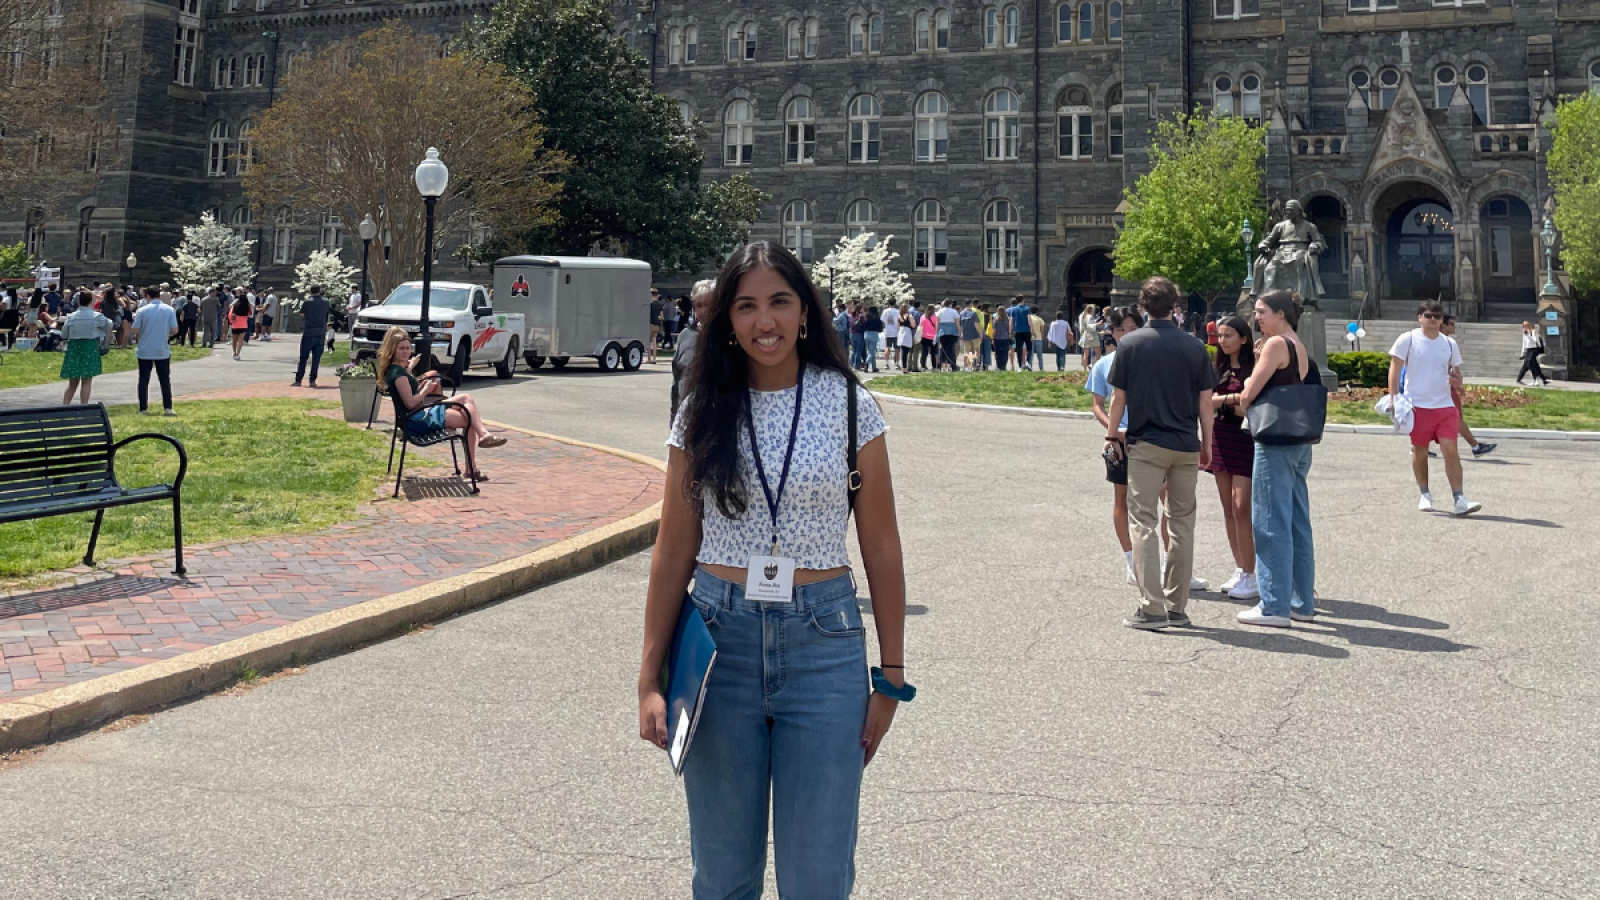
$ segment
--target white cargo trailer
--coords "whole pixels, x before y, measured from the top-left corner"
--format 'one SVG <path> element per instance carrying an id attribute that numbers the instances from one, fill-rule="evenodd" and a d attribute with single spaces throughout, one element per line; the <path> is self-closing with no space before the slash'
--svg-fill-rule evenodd
<path id="1" fill-rule="evenodd" d="M 649 311 L 652 270 L 647 262 L 623 258 L 530 256 L 500 258 L 494 265 L 494 305 L 497 311 L 525 314 L 524 358 L 531 368 L 538 369 L 548 360 L 559 369 L 575 357 L 594 357 L 602 371 L 635 370 L 642 364 L 649 335 Z"/>

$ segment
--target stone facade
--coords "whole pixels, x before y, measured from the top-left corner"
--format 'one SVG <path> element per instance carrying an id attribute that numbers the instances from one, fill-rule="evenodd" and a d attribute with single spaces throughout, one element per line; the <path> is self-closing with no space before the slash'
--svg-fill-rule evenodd
<path id="1" fill-rule="evenodd" d="M 1298 198 L 1330 243 L 1321 268 L 1330 310 L 1403 315 L 1416 295 L 1442 294 L 1467 317 L 1520 317 L 1531 311 L 1541 277 L 1545 121 L 1556 97 L 1590 88 L 1600 55 L 1600 0 L 1551 0 L 1514 6 L 1511 0 L 1109 0 L 889 6 L 867 1 L 807 6 L 764 0 L 733 5 L 695 0 L 629 0 L 613 4 L 621 30 L 649 61 L 654 82 L 703 124 L 707 179 L 745 172 L 772 197 L 753 231 L 821 257 L 851 227 L 889 235 L 923 296 L 1036 297 L 1048 308 L 1125 297 L 1128 286 L 1111 278 L 1109 257 L 1124 191 L 1147 166 L 1146 136 L 1154 119 L 1190 105 L 1219 106 L 1269 122 L 1266 192 L 1276 203 Z M 213 128 L 231 143 L 252 114 L 270 104 L 280 72 L 300 53 L 397 16 L 442 36 L 488 8 L 488 0 L 418 4 L 316 0 L 210 0 L 204 9 L 134 0 L 124 38 L 152 62 L 130 73 L 121 106 L 131 152 L 127 171 L 105 174 L 94 195 L 50 222 L 45 256 L 89 277 L 123 277 L 120 261 L 131 251 L 150 272 L 202 209 L 235 223 L 243 204 L 234 162 L 212 175 Z M 282 247 L 275 222 L 238 223 L 259 245 L 263 281 L 285 283 L 291 266 L 326 239 L 351 244 L 351 223 L 323 223 L 315 212 L 290 224 Z M 192 86 L 175 83 L 173 30 L 186 22 L 201 29 Z M 22 211 L 0 211 L 0 241 L 23 234 Z M 87 215 L 87 258 L 77 259 L 80 222 Z"/>

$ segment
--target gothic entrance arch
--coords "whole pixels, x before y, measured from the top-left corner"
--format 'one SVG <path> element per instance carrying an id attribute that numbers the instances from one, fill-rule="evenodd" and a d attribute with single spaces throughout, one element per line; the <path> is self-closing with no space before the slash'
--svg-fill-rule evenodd
<path id="1" fill-rule="evenodd" d="M 1450 302 L 1455 301 L 1456 238 L 1456 216 L 1449 199 L 1436 187 L 1428 183 L 1407 181 L 1393 185 L 1380 196 L 1374 206 L 1373 224 L 1374 240 L 1382 244 L 1374 255 L 1381 263 L 1379 288 L 1381 298 L 1392 302 L 1386 306 L 1391 313 L 1403 312 L 1414 301 L 1427 298 Z"/>
<path id="2" fill-rule="evenodd" d="M 1068 267 L 1066 280 L 1069 315 L 1074 318 L 1085 304 L 1092 304 L 1102 308 L 1109 303 L 1113 280 L 1111 259 L 1107 250 L 1095 247 L 1078 255 Z"/>

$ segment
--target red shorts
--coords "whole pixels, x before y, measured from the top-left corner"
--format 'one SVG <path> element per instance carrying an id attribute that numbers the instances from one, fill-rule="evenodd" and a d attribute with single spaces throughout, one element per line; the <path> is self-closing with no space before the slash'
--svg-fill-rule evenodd
<path id="1" fill-rule="evenodd" d="M 1441 443 L 1458 441 L 1461 412 L 1456 406 L 1435 409 L 1417 408 L 1413 409 L 1414 422 L 1410 437 L 1413 446 L 1426 447 L 1432 442 Z"/>

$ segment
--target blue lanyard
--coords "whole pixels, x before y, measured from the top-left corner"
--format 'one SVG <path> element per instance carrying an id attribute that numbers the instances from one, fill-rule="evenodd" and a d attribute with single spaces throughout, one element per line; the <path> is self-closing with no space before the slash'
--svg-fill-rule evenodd
<path id="1" fill-rule="evenodd" d="M 765 473 L 753 420 L 753 412 L 747 405 L 746 422 L 753 457 L 771 518 L 773 527 L 771 556 L 776 556 L 778 543 L 778 513 L 786 485 L 796 441 L 803 400 L 804 366 L 802 362 L 800 375 L 797 380 L 793 418 L 776 497 L 770 488 Z"/>

